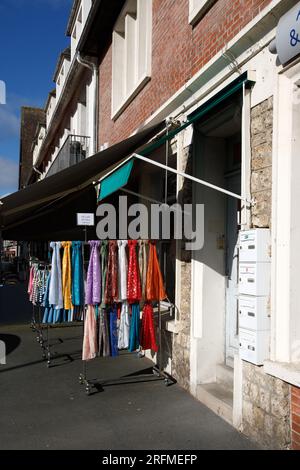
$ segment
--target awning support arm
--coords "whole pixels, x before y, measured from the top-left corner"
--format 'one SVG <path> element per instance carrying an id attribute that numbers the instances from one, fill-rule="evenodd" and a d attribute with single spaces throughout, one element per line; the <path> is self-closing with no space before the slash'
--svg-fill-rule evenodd
<path id="1" fill-rule="evenodd" d="M 161 168 L 166 170 L 177 175 L 190 180 L 194 182 L 210 188 L 222 193 L 240 200 L 247 204 L 252 205 L 253 201 L 249 200 L 246 198 L 240 195 L 227 190 L 222 188 L 200 179 L 175 169 L 143 156 L 138 154 L 133 154 L 132 157 Z"/>

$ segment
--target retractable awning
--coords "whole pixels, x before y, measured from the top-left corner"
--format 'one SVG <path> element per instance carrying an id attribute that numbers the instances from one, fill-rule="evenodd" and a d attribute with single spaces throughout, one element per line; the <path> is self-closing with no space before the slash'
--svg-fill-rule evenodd
<path id="1" fill-rule="evenodd" d="M 45 214 L 56 213 L 59 220 L 61 208 L 64 204 L 67 212 L 69 198 L 76 193 L 81 194 L 85 189 L 94 191 L 94 200 L 96 204 L 96 195 L 93 183 L 133 152 L 144 147 L 146 143 L 164 128 L 164 121 L 156 125 L 143 130 L 129 138 L 98 153 L 75 165 L 12 194 L 0 200 L 0 228 L 4 239 L 24 240 L 25 227 L 28 240 L 31 232 L 35 240 L 35 227 L 39 226 L 40 240 L 56 239 L 51 236 L 52 228 L 49 223 L 45 228 L 40 222 Z M 87 198 L 85 204 L 81 204 L 81 211 L 93 212 L 95 207 L 91 203 L 91 199 Z"/>
<path id="2" fill-rule="evenodd" d="M 201 119 L 217 106 L 239 91 L 243 89 L 244 86 L 254 84 L 248 78 L 248 74 L 244 73 L 206 103 L 188 116 L 187 121 L 175 129 L 167 133 L 159 139 L 146 147 L 139 152 L 133 154 L 111 171 L 109 171 L 99 180 L 100 188 L 98 200 L 102 201 L 108 196 L 121 189 L 124 189 L 128 182 L 136 159 L 155 166 L 172 173 L 222 193 L 228 196 L 241 200 L 248 204 L 252 203 L 241 195 L 234 193 L 223 188 L 170 167 L 148 157 L 151 153 L 180 132 Z M 138 193 L 134 193 L 137 196 L 145 197 Z"/>

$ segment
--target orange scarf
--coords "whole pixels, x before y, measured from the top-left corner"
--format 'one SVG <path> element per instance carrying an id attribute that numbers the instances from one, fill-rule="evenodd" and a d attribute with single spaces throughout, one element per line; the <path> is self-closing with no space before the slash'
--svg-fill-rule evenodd
<path id="1" fill-rule="evenodd" d="M 161 272 L 158 260 L 156 247 L 154 242 L 150 241 L 149 244 L 149 251 L 148 264 L 146 284 L 146 300 L 149 301 L 160 300 L 158 301 L 164 300 L 167 296 L 164 286 L 163 278 Z"/>

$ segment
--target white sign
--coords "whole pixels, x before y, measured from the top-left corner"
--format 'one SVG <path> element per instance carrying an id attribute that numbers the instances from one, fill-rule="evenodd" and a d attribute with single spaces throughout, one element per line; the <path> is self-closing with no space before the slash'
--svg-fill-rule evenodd
<path id="1" fill-rule="evenodd" d="M 95 224 L 94 214 L 92 213 L 77 213 L 77 225 L 80 226 L 94 226 Z"/>
<path id="2" fill-rule="evenodd" d="M 282 65 L 284 64 L 300 53 L 300 2 L 281 18 L 278 24 L 276 38 L 276 47 L 279 59 Z"/>

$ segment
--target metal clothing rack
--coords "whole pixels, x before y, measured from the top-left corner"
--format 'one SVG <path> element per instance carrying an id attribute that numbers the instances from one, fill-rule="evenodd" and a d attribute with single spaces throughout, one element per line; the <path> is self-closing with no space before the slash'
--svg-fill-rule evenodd
<path id="1" fill-rule="evenodd" d="M 158 301 L 157 309 L 158 315 L 158 343 L 159 343 L 157 356 L 157 363 L 152 368 L 152 372 L 154 377 L 159 378 L 164 381 L 164 383 L 167 387 L 173 384 L 177 381 L 169 375 L 165 370 L 164 372 L 162 357 L 162 315 L 165 314 L 170 313 L 174 306 L 169 302 L 169 306 L 164 313 L 161 310 L 161 303 L 162 302 Z M 82 370 L 79 376 L 79 383 L 85 386 L 86 395 L 90 396 L 92 388 L 104 385 L 100 381 L 96 379 L 92 380 L 88 378 L 87 369 L 87 361 L 83 361 Z M 126 379 L 128 382 L 128 377 L 121 377 L 115 380 L 114 384 L 118 383 L 122 384 Z M 137 352 L 131 354 L 137 354 L 140 359 L 146 355 L 142 353 L 141 347 Z M 84 311 L 83 322 L 83 336 L 84 334 L 84 327 L 85 323 L 86 311 Z M 105 381 L 105 385 L 109 385 L 109 383 Z"/>
<path id="2" fill-rule="evenodd" d="M 158 349 L 157 364 L 152 367 L 153 376 L 157 379 L 163 380 L 165 385 L 169 386 L 175 383 L 177 381 L 171 377 L 168 373 L 164 371 L 162 361 L 162 315 L 168 313 L 172 310 L 173 306 L 172 305 L 163 313 L 161 310 L 161 306 L 159 301 L 157 308 L 158 316 L 158 341 L 159 345 Z M 86 395 L 90 395 L 93 388 L 103 387 L 103 385 L 109 385 L 110 381 L 106 381 L 101 383 L 101 381 L 97 379 L 92 380 L 88 378 L 87 371 L 87 361 L 83 361 L 82 370 L 79 376 L 79 383 L 85 386 L 85 391 Z M 125 380 L 128 381 L 128 377 L 120 377 L 112 381 L 115 384 L 122 384 Z M 139 358 L 145 357 L 143 353 L 142 355 L 141 349 L 131 354 L 137 354 Z M 137 382 L 131 381 L 131 383 L 139 383 Z M 84 330 L 84 321 L 83 323 L 83 332 Z M 85 322 L 85 315 L 84 320 Z"/>
<path id="3" fill-rule="evenodd" d="M 41 320 L 41 307 L 38 305 L 34 305 L 33 303 L 32 308 L 32 313 L 31 328 L 34 333 L 36 333 L 36 340 L 39 344 L 41 346 L 42 352 L 42 358 L 45 360 L 48 356 L 48 352 L 47 341 L 44 336 L 43 328 Z"/>
<path id="4" fill-rule="evenodd" d="M 38 304 L 37 305 L 33 304 L 32 307 L 32 313 L 31 328 L 34 333 L 36 333 L 36 341 L 40 344 L 42 352 L 42 356 L 43 360 L 47 360 L 47 367 L 50 368 L 51 366 L 52 360 L 56 357 L 56 353 L 52 354 L 51 350 L 50 337 L 50 332 L 51 324 L 45 323 L 47 324 L 42 324 L 42 305 Z M 52 265 L 46 262 L 36 260 L 33 264 L 36 264 L 40 267 L 47 269 Z M 64 322 L 57 324 L 61 327 L 68 326 L 73 326 L 74 322 L 68 322 Z M 80 323 L 79 319 L 76 323 Z"/>

